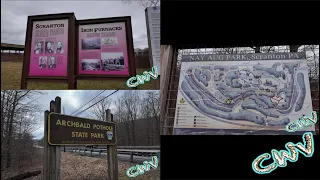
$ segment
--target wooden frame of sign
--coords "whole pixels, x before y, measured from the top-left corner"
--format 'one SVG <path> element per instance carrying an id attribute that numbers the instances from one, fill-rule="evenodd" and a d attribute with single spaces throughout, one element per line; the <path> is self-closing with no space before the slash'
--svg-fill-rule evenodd
<path id="1" fill-rule="evenodd" d="M 132 29 L 131 18 L 130 16 L 127 16 L 123 17 L 119 17 L 105 18 L 95 19 L 77 20 L 76 23 L 76 40 L 77 38 L 75 53 L 75 66 L 74 66 L 76 74 L 76 79 L 79 80 L 117 80 L 121 79 L 122 80 L 126 80 L 131 77 L 136 75 L 136 71 L 134 53 L 133 38 Z M 128 69 L 129 73 L 127 75 L 105 74 L 82 74 L 81 75 L 79 66 L 80 60 L 81 60 L 79 56 L 80 50 L 80 44 L 79 42 L 81 39 L 79 34 L 80 30 L 80 26 L 89 25 L 93 25 L 91 26 L 97 25 L 97 26 L 101 25 L 110 24 L 113 23 L 123 23 L 125 24 L 126 48 L 127 57 Z M 95 30 L 95 28 L 93 28 L 93 33 Z M 100 59 L 102 62 L 101 58 Z"/>
<path id="2" fill-rule="evenodd" d="M 74 13 L 61 13 L 59 14 L 48 14 L 44 15 L 28 16 L 27 28 L 26 35 L 25 45 L 23 66 L 21 82 L 21 89 L 27 89 L 27 82 L 33 81 L 31 82 L 54 83 L 68 83 L 68 89 L 75 89 L 76 87 L 74 64 L 74 60 L 75 50 L 74 46 L 76 41 L 75 30 L 76 17 L 75 17 Z M 51 75 L 56 73 L 52 70 L 41 70 L 35 69 L 35 65 L 38 58 L 39 58 L 39 69 L 40 67 L 40 59 L 41 57 L 35 57 L 36 52 L 30 52 L 33 51 L 32 47 L 36 41 L 40 42 L 36 38 L 42 39 L 40 44 L 44 46 L 44 42 L 50 41 L 49 39 L 56 39 L 55 42 L 58 42 L 59 40 L 65 38 L 63 42 L 67 41 L 67 48 L 65 52 L 61 52 L 59 59 L 55 55 L 54 68 L 55 68 L 61 65 L 61 70 L 63 75 Z M 68 33 L 61 32 L 61 28 L 57 30 L 53 30 L 49 29 L 45 32 L 45 30 L 34 30 L 34 22 L 40 23 L 35 25 L 35 29 L 48 28 L 52 28 L 59 27 L 59 24 L 41 25 L 43 23 L 53 21 L 60 22 L 64 20 L 67 20 L 68 27 L 62 28 L 63 30 L 67 30 Z M 47 56 L 49 57 L 57 54 L 55 50 L 54 54 L 47 54 L 45 59 L 47 68 L 51 68 L 47 64 Z M 54 37 L 46 36 L 45 33 L 49 33 L 50 35 L 54 35 Z M 37 73 L 30 75 L 31 70 Z M 41 75 L 46 71 L 48 71 L 46 75 Z M 43 51 L 43 46 L 41 49 L 41 54 Z M 34 57 L 31 60 L 31 54 Z M 64 61 L 67 64 L 62 65 Z M 36 31 L 36 35 L 32 33 Z M 34 67 L 31 68 L 30 64 Z M 44 55 L 47 53 L 45 51 Z M 64 58 L 67 56 L 67 59 Z M 40 56 L 39 54 L 36 56 Z"/>

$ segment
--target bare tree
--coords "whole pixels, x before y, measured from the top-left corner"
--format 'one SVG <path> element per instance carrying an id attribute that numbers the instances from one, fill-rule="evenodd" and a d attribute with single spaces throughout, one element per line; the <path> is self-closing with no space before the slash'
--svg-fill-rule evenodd
<path id="1" fill-rule="evenodd" d="M 127 91 L 115 101 L 114 118 L 117 125 L 117 141 L 119 145 L 127 146 L 129 145 L 144 146 L 155 145 L 160 143 L 160 139 L 159 118 L 160 105 L 159 100 L 159 91 Z"/>
<path id="2" fill-rule="evenodd" d="M 160 96 L 158 91 L 147 91 L 143 97 L 141 104 L 141 116 L 148 119 L 147 122 L 146 134 L 147 133 L 146 139 L 146 143 L 149 145 L 153 145 L 157 142 L 159 141 L 160 131 L 159 112 L 160 114 Z"/>
<path id="3" fill-rule="evenodd" d="M 137 120 L 139 113 L 139 104 L 141 103 L 140 92 L 138 91 L 128 90 L 130 91 L 125 91 L 122 97 L 123 102 L 126 113 L 126 117 L 130 122 L 131 128 L 132 144 L 134 147 L 136 143 L 135 126 L 135 121 Z"/>
<path id="4" fill-rule="evenodd" d="M 105 96 L 99 96 L 93 103 L 93 104 L 98 103 L 92 107 L 89 111 L 90 114 L 95 118 L 99 120 L 104 121 L 106 120 L 106 112 L 105 112 L 110 106 L 112 102 L 112 100 L 108 98 L 105 98 Z"/>
<path id="5" fill-rule="evenodd" d="M 160 0 L 135 0 L 133 1 L 138 3 L 144 7 L 150 7 L 159 6 L 160 4 Z M 128 4 L 132 3 L 133 0 L 122 0 L 122 2 Z"/>
<path id="6" fill-rule="evenodd" d="M 130 128 L 130 124 L 129 115 L 124 106 L 124 102 L 122 97 L 118 97 L 118 98 L 115 102 L 116 110 L 115 108 L 114 118 L 118 128 L 118 142 L 123 143 L 123 145 L 127 145 L 131 144 Z"/>
<path id="7" fill-rule="evenodd" d="M 32 141 L 32 136 L 29 134 L 37 128 L 37 119 L 39 119 L 37 116 L 40 109 L 39 105 L 37 104 L 37 100 L 42 93 L 37 91 L 15 90 L 9 90 L 5 91 L 1 91 L 1 130 L 2 137 L 1 150 L 1 159 L 2 163 L 1 170 L 4 168 L 11 168 L 13 160 L 16 159 L 15 163 L 20 161 L 19 157 L 23 154 L 27 156 L 24 152 L 27 152 L 27 149 L 22 149 L 18 148 L 24 143 L 28 143 L 27 142 L 26 138 Z M 22 139 L 24 141 L 19 141 Z"/>
<path id="8" fill-rule="evenodd" d="M 141 113 L 141 117 L 144 118 L 148 119 L 149 118 L 152 116 L 152 109 L 150 105 L 149 107 L 148 96 L 144 96 L 140 105 L 141 107 L 140 106 L 141 110 L 140 108 Z M 147 121 L 147 125 L 145 129 L 146 136 L 144 137 L 146 137 L 145 141 L 146 139 L 146 144 L 153 144 L 153 140 L 151 136 L 152 130 L 150 127 L 152 127 L 152 121 L 148 120 Z"/>
<path id="9" fill-rule="evenodd" d="M 113 112 L 114 116 L 114 121 L 120 123 L 124 121 L 123 116 L 122 100 L 119 96 L 116 101 L 114 101 L 115 107 L 116 108 L 112 110 L 114 113 Z"/>

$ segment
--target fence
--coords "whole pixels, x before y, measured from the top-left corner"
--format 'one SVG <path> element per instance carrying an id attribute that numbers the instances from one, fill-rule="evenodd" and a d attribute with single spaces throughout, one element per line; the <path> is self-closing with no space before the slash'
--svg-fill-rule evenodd
<path id="1" fill-rule="evenodd" d="M 313 109 L 319 112 L 319 45 L 303 45 L 299 46 L 275 46 L 253 47 L 247 47 L 225 48 L 203 48 L 193 49 L 186 47 L 179 49 L 172 49 L 172 61 L 169 60 L 170 66 L 167 70 L 169 70 L 168 74 L 169 78 L 167 86 L 161 85 L 162 89 L 163 88 L 169 87 L 163 91 L 169 90 L 163 95 L 166 97 L 161 97 L 161 101 L 165 104 L 163 109 L 161 113 L 161 134 L 166 135 L 172 134 L 175 114 L 176 102 L 178 91 L 179 80 L 180 76 L 181 60 L 182 55 L 212 54 L 235 54 L 258 53 L 273 53 L 277 52 L 281 53 L 296 52 L 306 52 L 307 57 L 306 59 L 309 69 L 309 73 L 310 87 L 313 104 Z M 319 130 L 319 120 L 317 126 Z"/>
<path id="2" fill-rule="evenodd" d="M 147 157 L 149 158 L 142 158 L 145 160 L 151 159 L 149 157 L 154 156 L 160 156 L 160 146 L 118 146 L 117 153 L 118 151 L 118 154 L 130 155 L 130 162 L 133 163 L 134 157 L 135 156 L 142 156 Z M 107 149 L 106 147 L 91 148 L 85 147 L 66 147 L 65 151 L 77 153 L 86 155 L 88 151 L 89 152 L 91 157 L 93 157 L 95 153 L 96 154 L 100 157 L 102 157 L 102 155 L 106 155 Z M 62 147 L 61 150 L 64 150 Z"/>

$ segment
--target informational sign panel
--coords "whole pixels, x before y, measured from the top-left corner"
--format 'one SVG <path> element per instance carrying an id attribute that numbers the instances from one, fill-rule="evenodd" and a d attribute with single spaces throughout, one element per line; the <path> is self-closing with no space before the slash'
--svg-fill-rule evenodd
<path id="1" fill-rule="evenodd" d="M 312 111 L 312 105 L 307 63 L 305 59 L 305 53 L 277 53 L 275 54 L 250 54 L 210 55 L 206 54 L 183 56 L 182 61 L 178 92 L 174 125 L 174 134 L 274 134 L 288 134 L 286 127 L 290 122 L 299 120 L 302 116 L 310 116 Z M 314 124 L 289 134 L 301 134 L 306 131 L 315 131 Z"/>
<path id="2" fill-rule="evenodd" d="M 75 80 L 75 72 L 74 63 L 76 35 L 75 31 L 76 25 L 76 18 L 74 13 L 61 13 L 57 14 L 47 14 L 28 16 L 26 34 L 22 72 L 20 89 L 27 89 L 28 82 L 55 83 L 68 83 L 68 89 L 76 89 L 77 84 Z"/>
<path id="3" fill-rule="evenodd" d="M 105 23 L 85 25 L 79 25 L 79 37 L 78 64 L 79 74 L 86 74 L 109 75 L 129 75 L 128 51 L 127 50 L 127 39 L 125 22 L 120 22 L 116 23 Z"/>
<path id="4" fill-rule="evenodd" d="M 30 59 L 30 63 L 29 76 L 67 76 L 68 58 L 68 18 L 63 20 L 36 21 L 33 22 L 32 35 L 31 46 Z"/>
<path id="5" fill-rule="evenodd" d="M 115 123 L 95 120 L 88 119 L 84 118 L 69 116 L 61 114 L 55 113 L 50 113 L 48 120 L 48 141 L 50 145 L 116 145 L 116 136 Z"/>
<path id="6" fill-rule="evenodd" d="M 156 6 L 158 7 L 150 7 L 146 8 L 147 23 L 149 44 L 152 47 L 149 47 L 152 53 L 152 60 L 153 66 L 157 66 L 157 68 L 160 75 L 160 6 Z"/>

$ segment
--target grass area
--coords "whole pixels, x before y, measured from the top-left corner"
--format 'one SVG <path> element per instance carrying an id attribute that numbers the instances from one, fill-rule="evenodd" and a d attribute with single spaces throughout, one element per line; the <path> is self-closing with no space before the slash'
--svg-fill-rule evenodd
<path id="1" fill-rule="evenodd" d="M 61 152 L 61 167 L 60 171 L 61 175 L 61 180 L 103 180 L 107 179 L 108 170 L 107 165 L 107 161 L 106 157 L 104 158 L 98 158 L 83 156 L 76 156 L 71 153 L 67 152 L 65 153 Z M 160 166 L 156 169 L 151 169 L 150 171 L 146 171 L 145 173 L 134 178 L 136 180 L 156 180 L 160 179 Z M 136 165 L 131 163 L 118 161 L 118 175 L 119 180 L 129 180 L 134 179 L 126 176 L 126 170 L 130 167 Z M 39 180 L 42 178 L 42 174 L 35 177 L 29 178 L 27 180 Z"/>
<path id="2" fill-rule="evenodd" d="M 1 89 L 3 90 L 16 89 L 20 89 L 21 78 L 22 68 L 23 62 L 1 62 Z M 118 89 L 125 90 L 133 88 L 127 88 L 126 81 L 122 80 L 116 80 L 116 79 L 112 81 L 108 80 L 96 80 L 92 81 L 88 80 L 78 80 L 78 88 L 76 89 L 83 90 L 96 90 L 105 89 L 109 90 Z M 68 89 L 67 83 L 63 84 L 43 83 L 28 82 L 28 89 L 47 90 L 61 90 Z M 136 87 L 139 90 L 148 90 L 153 89 L 152 82 L 153 78 L 149 81 Z M 152 69 L 137 69 L 137 74 L 142 74 L 143 71 L 149 71 Z"/>
<path id="3" fill-rule="evenodd" d="M 108 173 L 107 161 L 107 157 L 99 158 L 84 156 L 75 155 L 69 152 L 61 152 L 60 177 L 61 180 L 106 180 Z M 39 170 L 43 171 L 43 149 L 37 149 L 37 150 L 33 157 L 29 157 L 27 164 L 23 164 L 21 161 L 13 163 L 16 167 L 9 170 L 7 169 L 1 172 L 1 179 L 4 179 L 28 172 Z M 127 169 L 137 164 L 127 162 L 118 161 L 118 180 L 132 180 L 133 178 L 127 177 L 126 172 Z M 150 171 L 145 171 L 144 174 L 138 176 L 133 179 L 138 180 L 160 180 L 160 166 L 156 169 L 150 169 Z M 43 180 L 43 174 L 39 174 L 39 175 L 28 178 L 25 180 Z"/>
<path id="4" fill-rule="evenodd" d="M 108 173 L 107 162 L 107 158 L 98 158 L 82 156 L 76 156 L 70 153 L 62 153 L 61 160 L 61 179 L 72 179 L 101 180 L 106 179 Z M 156 169 L 151 169 L 150 171 L 146 171 L 143 175 L 139 175 L 133 179 L 137 180 L 151 180 L 160 179 L 160 168 Z M 126 176 L 126 170 L 132 166 L 137 165 L 131 163 L 118 161 L 119 180 L 127 180 L 132 179 Z"/>

